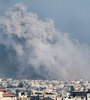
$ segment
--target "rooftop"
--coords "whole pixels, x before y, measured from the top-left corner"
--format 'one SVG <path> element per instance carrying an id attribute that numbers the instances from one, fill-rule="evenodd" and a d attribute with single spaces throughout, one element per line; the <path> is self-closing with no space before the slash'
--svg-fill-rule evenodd
<path id="1" fill-rule="evenodd" d="M 14 97 L 16 96 L 12 94 L 4 93 L 3 96 L 6 97 Z"/>

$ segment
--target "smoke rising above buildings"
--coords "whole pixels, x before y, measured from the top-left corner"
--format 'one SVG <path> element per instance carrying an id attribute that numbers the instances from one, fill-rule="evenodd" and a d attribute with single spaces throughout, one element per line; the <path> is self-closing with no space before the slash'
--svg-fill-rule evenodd
<path id="1" fill-rule="evenodd" d="M 79 40 L 72 39 L 69 35 L 69 33 L 62 33 L 57 31 L 52 20 L 51 19 L 47 19 L 43 20 L 38 18 L 37 14 L 35 14 L 31 12 L 27 12 L 27 8 L 22 4 L 16 4 L 16 5 L 6 12 L 4 16 L 0 16 L 0 70 L 1 68 L 0 73 L 2 77 L 6 77 L 23 78 L 27 78 L 38 79 L 36 78 L 45 79 L 71 79 L 81 77 L 88 79 L 90 74 L 89 72 L 90 66 L 89 68 L 90 63 L 89 58 L 90 60 L 90 52 L 89 47 L 85 44 L 81 44 L 77 41 Z"/>

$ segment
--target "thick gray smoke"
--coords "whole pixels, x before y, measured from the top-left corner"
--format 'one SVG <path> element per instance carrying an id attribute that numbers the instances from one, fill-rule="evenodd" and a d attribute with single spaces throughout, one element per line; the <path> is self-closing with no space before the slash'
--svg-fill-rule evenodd
<path id="1" fill-rule="evenodd" d="M 32 78 L 55 79 L 53 78 L 62 79 L 71 79 L 80 77 L 84 78 L 89 79 L 89 75 L 90 75 L 89 71 L 90 67 L 89 68 L 90 63 L 89 58 L 90 60 L 90 52 L 88 48 L 85 44 L 79 44 L 77 40 L 71 39 L 67 33 L 62 33 L 58 32 L 55 28 L 52 20 L 50 19 L 44 20 L 38 19 L 38 17 L 36 14 L 32 13 L 28 13 L 26 8 L 25 6 L 21 4 L 17 4 L 11 9 L 7 12 L 6 12 L 5 16 L 1 16 L 0 19 L 0 72 L 2 76 L 6 77 L 27 78 Z"/>

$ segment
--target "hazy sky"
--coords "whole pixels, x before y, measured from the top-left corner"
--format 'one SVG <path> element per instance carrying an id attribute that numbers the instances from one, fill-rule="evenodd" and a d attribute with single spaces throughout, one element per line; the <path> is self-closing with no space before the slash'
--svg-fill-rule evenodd
<path id="1" fill-rule="evenodd" d="M 14 4 L 17 2 L 21 2 L 28 6 L 28 11 L 34 12 L 34 13 L 38 14 L 39 18 L 44 19 L 48 18 L 52 18 L 55 24 L 55 27 L 59 30 L 63 32 L 69 33 L 72 37 L 77 39 L 81 42 L 88 43 L 89 46 L 90 38 L 89 40 L 90 34 L 90 6 L 89 7 L 90 3 L 90 0 L 36 0 L 38 1 L 34 0 L 0 0 L 0 10 L 1 14 L 3 12 L 9 8 Z"/>

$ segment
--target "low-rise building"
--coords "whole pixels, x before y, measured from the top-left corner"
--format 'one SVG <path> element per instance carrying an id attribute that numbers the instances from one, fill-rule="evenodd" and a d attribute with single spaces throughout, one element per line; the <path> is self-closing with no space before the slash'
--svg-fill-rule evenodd
<path id="1" fill-rule="evenodd" d="M 6 93 L 6 90 L 4 89 L 0 89 L 0 100 L 17 100 L 17 97 L 16 96 L 12 94 Z"/>

